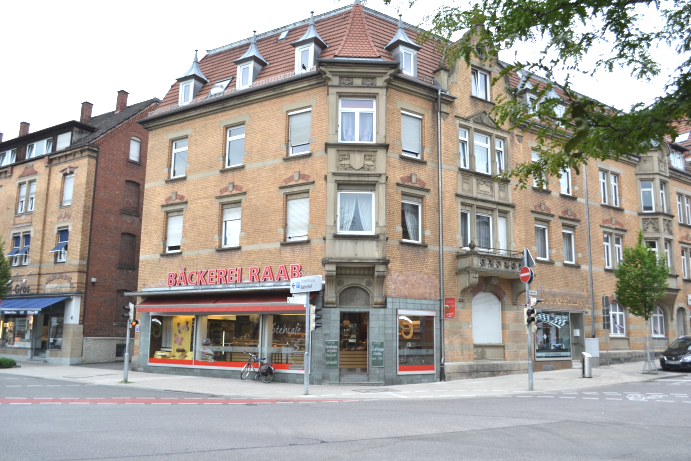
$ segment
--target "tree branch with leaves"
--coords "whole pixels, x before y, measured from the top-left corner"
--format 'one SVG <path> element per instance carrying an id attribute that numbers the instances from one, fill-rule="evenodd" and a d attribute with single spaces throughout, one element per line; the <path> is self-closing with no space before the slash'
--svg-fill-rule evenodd
<path id="1" fill-rule="evenodd" d="M 5 243 L 1 236 L 0 238 L 0 300 L 5 299 L 7 295 L 11 292 L 12 287 L 10 283 L 11 279 L 12 281 L 10 260 L 5 257 Z"/>

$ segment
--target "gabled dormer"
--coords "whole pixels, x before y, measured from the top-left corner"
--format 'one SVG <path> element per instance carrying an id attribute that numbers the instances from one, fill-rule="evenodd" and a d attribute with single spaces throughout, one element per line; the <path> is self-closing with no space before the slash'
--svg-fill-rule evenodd
<path id="1" fill-rule="evenodd" d="M 241 57 L 233 61 L 237 66 L 236 89 L 242 89 L 251 86 L 259 73 L 264 66 L 268 65 L 268 63 L 262 56 L 256 44 L 256 31 L 253 31 L 253 35 L 248 49 Z"/>
<path id="2" fill-rule="evenodd" d="M 185 105 L 191 102 L 195 97 L 204 84 L 208 83 L 208 79 L 202 73 L 198 63 L 197 50 L 195 50 L 195 55 L 193 63 L 187 72 L 182 76 L 176 79 L 179 83 L 179 105 Z"/>
<path id="3" fill-rule="evenodd" d="M 314 65 L 316 59 L 328 45 L 322 40 L 317 31 L 315 25 L 313 11 L 312 11 L 308 27 L 305 33 L 296 41 L 291 44 L 295 49 L 295 72 L 298 73 L 309 71 Z"/>
<path id="4" fill-rule="evenodd" d="M 399 19 L 398 28 L 396 34 L 385 48 L 391 52 L 394 58 L 400 63 L 400 67 L 403 73 L 412 77 L 417 77 L 417 53 L 422 47 L 410 39 L 405 32 L 404 25 L 400 14 Z"/>

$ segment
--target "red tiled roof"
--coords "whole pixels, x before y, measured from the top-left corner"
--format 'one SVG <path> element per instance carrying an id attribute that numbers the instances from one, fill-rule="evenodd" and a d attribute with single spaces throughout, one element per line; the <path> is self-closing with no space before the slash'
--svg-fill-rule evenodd
<path id="1" fill-rule="evenodd" d="M 360 5 L 354 5 L 330 12 L 315 18 L 315 26 L 319 34 L 328 46 L 319 57 L 325 59 L 340 57 L 380 58 L 389 61 L 395 60 L 390 52 L 384 48 L 396 33 L 398 22 L 394 19 Z M 301 25 L 291 29 L 283 40 L 278 40 L 281 30 L 257 39 L 257 45 L 262 55 L 268 63 L 254 80 L 261 80 L 293 72 L 295 64 L 295 49 L 291 44 L 302 36 L 309 26 L 306 18 Z M 249 43 L 249 38 L 241 44 L 224 49 L 212 50 L 198 62 L 200 69 L 209 80 L 195 97 L 202 98 L 206 96 L 215 82 L 231 77 L 235 77 L 237 66 L 232 61 L 238 58 L 247 50 Z M 418 76 L 428 82 L 432 79 L 441 59 L 441 55 L 435 50 L 436 42 L 428 41 L 418 53 Z M 178 104 L 179 83 L 175 81 L 159 106 L 161 108 Z M 418 34 L 415 30 L 405 29 L 408 36 L 415 41 Z M 234 79 L 230 84 L 229 88 L 236 86 Z"/>

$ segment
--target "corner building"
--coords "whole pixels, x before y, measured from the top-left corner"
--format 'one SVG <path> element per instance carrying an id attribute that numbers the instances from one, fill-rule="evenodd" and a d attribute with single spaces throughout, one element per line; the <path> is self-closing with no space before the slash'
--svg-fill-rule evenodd
<path id="1" fill-rule="evenodd" d="M 536 369 L 570 366 L 591 322 L 585 254 L 581 192 L 563 198 L 557 190 L 514 190 L 512 183 L 492 178 L 505 167 L 530 159 L 533 134 L 527 131 L 509 132 L 496 125 L 488 115 L 502 85 L 489 86 L 499 66 L 457 63 L 452 70 L 443 67 L 433 41 L 418 46 L 414 27 L 356 3 L 210 51 L 174 82 L 160 106 L 140 123 L 150 132 L 138 290 L 125 295 L 137 297 L 141 324 L 135 340 L 136 367 L 144 371 L 238 378 L 251 350 L 275 365 L 279 381 L 302 382 L 306 333 L 304 307 L 288 303 L 290 280 L 298 276 L 323 275 L 323 291 L 311 294 L 311 303 L 322 307 L 322 326 L 311 334 L 311 383 L 365 382 L 391 384 L 439 380 L 443 354 L 447 379 L 527 370 L 526 336 L 521 303 L 526 290 L 518 280 L 522 248 L 540 249 L 545 266 L 536 268 L 543 307 Z M 560 257 L 562 223 L 573 229 L 574 263 L 564 263 Z M 596 290 L 612 293 L 613 277 L 601 268 Z M 630 207 L 638 207 L 631 172 Z M 443 297 L 440 288 L 440 248 L 443 254 Z M 592 194 L 596 195 L 598 173 L 592 171 Z M 440 246 L 440 196 L 444 239 Z M 640 343 L 621 345 L 627 353 Z M 636 222 L 625 231 L 635 235 Z M 603 324 L 600 308 L 594 320 Z M 604 341 L 604 330 L 595 332 Z"/>
<path id="2" fill-rule="evenodd" d="M 124 361 L 126 324 L 121 307 L 129 302 L 124 293 L 136 289 L 143 192 L 147 151 L 148 133 L 136 120 L 145 117 L 161 101 L 154 99 L 127 105 L 128 92 L 119 91 L 114 111 L 92 117 L 92 103 L 82 102 L 80 118 L 31 133 L 28 123 L 21 123 L 18 137 L 0 143 L 0 234 L 5 244 L 5 257 L 10 258 L 12 291 L 0 306 L 0 355 L 22 361 L 34 360 L 65 365 Z"/>

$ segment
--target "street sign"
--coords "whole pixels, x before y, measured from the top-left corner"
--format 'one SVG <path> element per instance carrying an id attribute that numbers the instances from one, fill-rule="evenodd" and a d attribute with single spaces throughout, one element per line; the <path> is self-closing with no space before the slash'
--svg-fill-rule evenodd
<path id="1" fill-rule="evenodd" d="M 529 267 L 530 268 L 535 266 L 536 264 L 528 248 L 524 248 L 523 257 L 523 266 Z"/>
<path id="2" fill-rule="evenodd" d="M 290 293 L 303 293 L 308 292 L 321 291 L 322 287 L 322 278 L 320 274 L 315 276 L 310 276 L 306 277 L 294 278 L 291 280 Z"/>
<path id="3" fill-rule="evenodd" d="M 534 273 L 530 267 L 525 266 L 520 269 L 519 275 L 521 282 L 529 284 L 530 283 L 531 283 L 534 277 Z"/>
<path id="4" fill-rule="evenodd" d="M 305 299 L 306 295 L 304 294 L 296 294 L 291 297 L 287 297 L 287 303 L 291 304 L 295 304 L 304 305 L 305 303 Z"/>
<path id="5" fill-rule="evenodd" d="M 532 296 L 536 296 L 538 295 L 538 291 L 536 290 L 529 290 L 529 295 Z"/>

